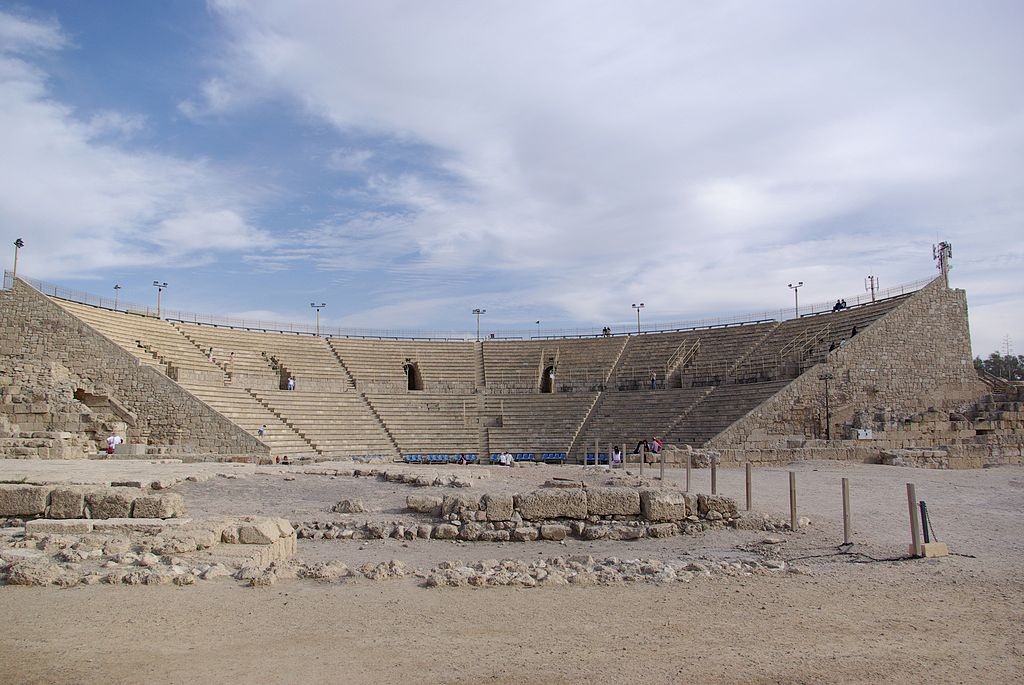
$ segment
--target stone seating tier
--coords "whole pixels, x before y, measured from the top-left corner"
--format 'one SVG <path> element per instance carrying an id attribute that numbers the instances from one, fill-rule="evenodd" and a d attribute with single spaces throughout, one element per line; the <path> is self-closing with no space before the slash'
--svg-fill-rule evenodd
<path id="1" fill-rule="evenodd" d="M 474 342 L 426 341 L 395 341 L 331 338 L 327 342 L 348 368 L 360 389 L 369 392 L 403 392 L 408 390 L 408 378 L 403 366 L 410 362 L 416 365 L 423 383 L 423 390 L 429 392 L 452 392 L 457 394 L 473 392 L 476 384 L 477 360 Z"/>
<path id="2" fill-rule="evenodd" d="M 499 452 L 506 449 L 511 452 L 567 452 L 573 436 L 597 397 L 597 393 L 557 393 L 559 394 L 511 395 L 500 397 L 486 397 L 485 420 L 501 416 L 501 425 L 488 427 L 489 452 Z"/>
<path id="3" fill-rule="evenodd" d="M 479 438 L 478 395 L 430 395 L 418 393 L 402 395 L 371 394 L 366 397 L 381 418 L 404 454 L 417 453 L 423 454 L 477 452 L 479 448 Z"/>
<path id="4" fill-rule="evenodd" d="M 253 396 L 272 412 L 281 417 L 298 433 L 308 440 L 322 454 L 329 457 L 380 455 L 395 459 L 398 454 L 383 425 L 362 396 L 354 392 L 337 393 L 271 390 L 267 391 L 252 391 Z"/>
<path id="5" fill-rule="evenodd" d="M 226 386 L 211 386 L 195 384 L 182 384 L 188 391 L 252 435 L 258 437 L 258 430 L 263 424 L 268 427 L 261 440 L 271 448 L 271 454 L 277 456 L 286 454 L 293 456 L 316 453 L 315 448 L 276 415 L 263 406 L 251 395 L 243 389 Z"/>

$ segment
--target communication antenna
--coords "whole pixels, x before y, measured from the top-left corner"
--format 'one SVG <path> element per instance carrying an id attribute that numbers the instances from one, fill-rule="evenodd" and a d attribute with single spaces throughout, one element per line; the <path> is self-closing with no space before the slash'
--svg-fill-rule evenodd
<path id="1" fill-rule="evenodd" d="M 873 275 L 868 275 L 865 280 L 865 291 L 870 292 L 872 302 L 875 302 L 876 298 L 876 291 L 879 287 L 879 281 L 877 277 Z"/>
<path id="2" fill-rule="evenodd" d="M 942 274 L 946 285 L 948 288 L 948 277 L 951 266 L 948 260 L 952 258 L 952 244 L 946 241 L 942 241 L 936 245 L 933 244 L 933 258 L 937 263 L 937 268 Z"/>

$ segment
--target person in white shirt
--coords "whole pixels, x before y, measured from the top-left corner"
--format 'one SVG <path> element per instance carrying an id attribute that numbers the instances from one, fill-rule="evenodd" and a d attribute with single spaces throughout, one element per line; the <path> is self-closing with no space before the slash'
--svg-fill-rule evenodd
<path id="1" fill-rule="evenodd" d="M 116 433 L 112 433 L 106 440 L 107 446 L 107 454 L 113 454 L 115 450 L 116 446 L 123 443 L 123 439 L 118 435 Z"/>

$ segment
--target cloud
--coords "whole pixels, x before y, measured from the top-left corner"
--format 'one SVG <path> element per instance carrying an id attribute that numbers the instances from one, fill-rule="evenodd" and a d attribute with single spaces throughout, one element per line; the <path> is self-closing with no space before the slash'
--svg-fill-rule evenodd
<path id="1" fill-rule="evenodd" d="M 0 52 L 0 143 L 5 162 L 0 167 L 0 224 L 22 231 L 28 246 L 22 253 L 25 272 L 36 277 L 95 273 L 118 264 L 124 267 L 166 263 L 182 266 L 207 260 L 224 251 L 242 251 L 271 239 L 244 219 L 254 201 L 231 178 L 203 160 L 190 160 L 123 147 L 117 141 L 135 135 L 146 123 L 139 114 L 109 110 L 83 117 L 48 93 L 46 73 L 27 60 L 26 51 L 59 49 L 66 43 L 56 24 L 15 17 L 0 12 L 0 34 L 15 37 Z"/>
<path id="2" fill-rule="evenodd" d="M 572 1 L 533 4 L 454 2 L 439 5 L 410 2 L 344 3 L 304 0 L 284 6 L 267 0 L 212 0 L 226 33 L 213 75 L 200 86 L 193 110 L 229 116 L 261 99 L 292 103 L 314 121 L 328 122 L 349 144 L 327 155 L 326 169 L 349 174 L 334 198 L 358 208 L 294 232 L 290 251 L 273 256 L 279 266 L 307 263 L 355 277 L 370 270 L 381 282 L 415 287 L 406 297 L 446 305 L 451 295 L 450 273 L 480 273 L 463 288 L 464 297 L 493 297 L 491 311 L 548 309 L 571 321 L 629 321 L 629 302 L 643 299 L 653 320 L 688 318 L 728 311 L 789 306 L 788 282 L 803 279 L 808 302 L 859 292 L 864 276 L 872 272 L 891 285 L 933 274 L 929 246 L 940 238 L 953 241 L 962 261 L 957 276 L 970 289 L 994 270 L 1003 286 L 990 308 L 1010 317 L 1005 291 L 1016 267 L 985 260 L 992 247 L 1019 238 L 1024 209 L 1019 151 L 1024 143 L 1023 96 L 1013 67 L 1024 60 L 1015 28 L 1024 17 L 1017 3 L 994 3 L 982 11 L 956 3 L 855 4 L 800 2 L 779 6 L 748 2 L 693 4 L 652 1 L 601 5 Z M 381 162 L 381 140 L 406 141 L 410 153 Z M 990 315 L 975 334 L 986 346 L 992 338 Z M 393 314 L 386 286 L 377 314 Z"/>
<path id="3" fill-rule="evenodd" d="M 46 20 L 38 20 L 21 17 L 3 11 L 0 15 L 0 51 L 7 53 L 29 52 L 39 50 L 46 51 L 58 49 L 64 47 L 67 41 L 61 30 L 58 22 L 52 19 Z"/>

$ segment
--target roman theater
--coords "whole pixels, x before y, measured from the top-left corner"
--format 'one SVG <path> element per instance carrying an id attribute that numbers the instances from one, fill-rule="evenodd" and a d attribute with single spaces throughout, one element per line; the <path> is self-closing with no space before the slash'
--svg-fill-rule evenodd
<path id="1" fill-rule="evenodd" d="M 0 604 L 8 621 L 0 656 L 18 682 L 84 681 L 137 682 L 159 668 L 158 682 L 240 677 L 250 681 L 623 682 L 642 670 L 652 682 L 1017 681 L 1023 676 L 1021 651 L 1024 476 L 1024 388 L 977 370 L 973 364 L 966 292 L 951 286 L 945 262 L 939 276 L 798 309 L 631 327 L 441 335 L 406 331 L 356 332 L 164 310 L 102 298 L 7 272 L 0 298 Z"/>

